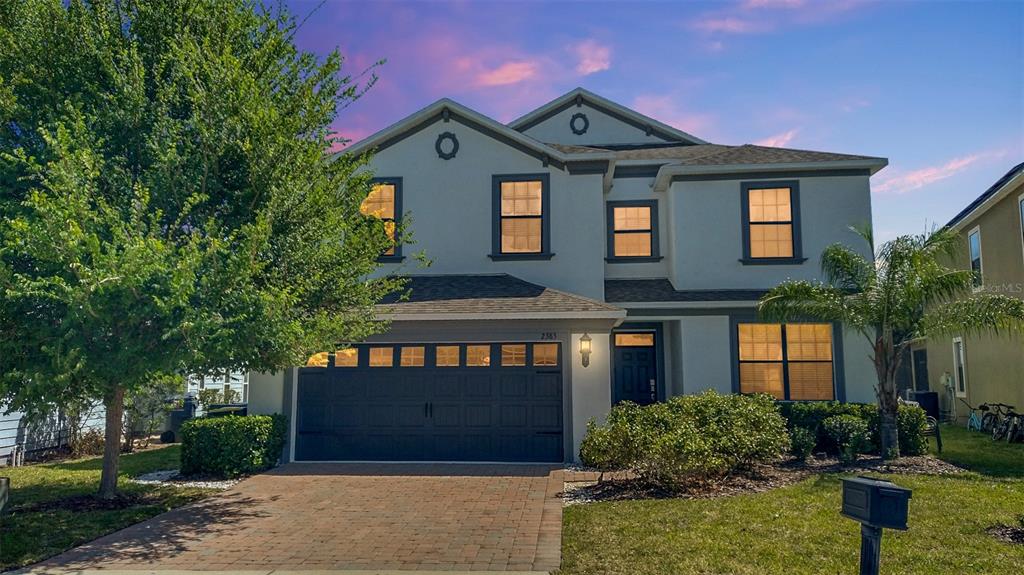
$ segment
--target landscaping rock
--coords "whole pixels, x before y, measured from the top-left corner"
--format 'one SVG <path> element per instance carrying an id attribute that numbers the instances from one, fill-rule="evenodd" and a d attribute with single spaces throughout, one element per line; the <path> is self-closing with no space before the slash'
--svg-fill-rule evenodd
<path id="1" fill-rule="evenodd" d="M 199 478 L 187 477 L 181 476 L 180 471 L 175 469 L 173 470 L 164 470 L 143 474 L 131 480 L 136 483 L 151 485 L 155 485 L 188 488 L 197 488 L 225 490 L 233 486 L 238 483 L 239 479 L 221 480 L 204 480 Z"/>

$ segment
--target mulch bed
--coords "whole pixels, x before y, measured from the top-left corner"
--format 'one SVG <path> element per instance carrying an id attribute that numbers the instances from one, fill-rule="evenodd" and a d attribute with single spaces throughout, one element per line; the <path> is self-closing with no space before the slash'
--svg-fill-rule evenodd
<path id="1" fill-rule="evenodd" d="M 122 493 L 111 499 L 102 499 L 92 495 L 80 495 L 24 505 L 16 506 L 11 511 L 22 512 L 42 512 L 54 510 L 59 510 L 75 512 L 121 510 L 123 509 L 160 503 L 160 498 L 150 494 Z"/>
<path id="2" fill-rule="evenodd" d="M 1024 545 L 1024 516 L 1021 520 L 1021 525 L 1016 527 L 1002 524 L 995 525 L 986 529 L 986 533 L 1000 541 L 1011 544 Z"/>
<path id="3" fill-rule="evenodd" d="M 814 458 L 801 462 L 791 459 L 781 461 L 773 465 L 762 465 L 743 473 L 715 479 L 691 482 L 680 491 L 668 491 L 635 478 L 623 479 L 619 475 L 601 482 L 569 482 L 561 495 L 566 505 L 605 501 L 676 498 L 689 499 L 702 499 L 762 492 L 793 484 L 813 475 L 828 473 L 856 473 L 860 472 L 940 475 L 964 473 L 964 469 L 929 456 L 903 457 L 894 462 L 886 462 L 875 456 L 860 456 L 856 462 L 843 463 L 833 458 Z"/>

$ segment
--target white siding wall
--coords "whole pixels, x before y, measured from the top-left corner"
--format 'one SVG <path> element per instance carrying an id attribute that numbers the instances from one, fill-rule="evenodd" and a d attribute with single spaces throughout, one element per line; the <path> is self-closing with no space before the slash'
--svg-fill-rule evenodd
<path id="1" fill-rule="evenodd" d="M 801 265 L 744 265 L 738 261 L 743 256 L 742 233 L 741 186 L 742 179 L 698 182 L 674 182 L 668 192 L 671 196 L 672 224 L 676 229 L 676 242 L 672 256 L 674 273 L 671 279 L 677 289 L 768 288 L 788 279 L 812 279 L 820 277 L 820 255 L 824 248 L 835 242 L 843 242 L 870 257 L 869 246 L 847 228 L 871 222 L 870 193 L 867 175 L 840 177 L 814 177 L 801 179 L 799 191 L 803 254 L 808 260 Z"/>
<path id="2" fill-rule="evenodd" d="M 522 132 L 527 135 L 542 142 L 579 145 L 658 143 L 665 143 L 663 139 L 653 135 L 647 136 L 644 130 L 612 117 L 584 103 L 579 107 L 574 105 Z M 581 135 L 574 134 L 570 127 L 570 121 L 573 115 L 579 113 L 585 113 L 590 123 L 586 133 Z"/>
<path id="3" fill-rule="evenodd" d="M 638 200 L 654 200 L 658 201 L 659 250 L 663 259 L 659 262 L 638 262 L 634 263 L 606 262 L 605 267 L 606 278 L 664 278 L 669 277 L 674 226 L 671 220 L 671 209 L 668 204 L 666 194 L 655 194 L 652 188 L 654 178 L 618 178 L 613 180 L 613 185 L 609 194 L 605 197 L 605 201 Z M 606 221 L 606 227 L 612 224 Z"/>
<path id="4" fill-rule="evenodd" d="M 248 412 L 252 414 L 272 414 L 284 412 L 283 400 L 284 380 L 284 372 L 269 373 L 249 372 L 249 389 Z"/>
<path id="5" fill-rule="evenodd" d="M 681 348 L 683 380 L 682 384 L 683 392 L 689 394 L 697 393 L 709 389 L 722 393 L 732 393 L 732 367 L 733 359 L 730 344 L 730 318 L 726 316 L 692 316 L 679 320 L 682 337 Z"/>
<path id="6" fill-rule="evenodd" d="M 566 171 L 543 167 L 542 162 L 455 121 L 438 122 L 382 151 L 373 159 L 372 168 L 378 177 L 403 177 L 403 211 L 410 215 L 415 245 L 404 247 L 406 273 L 457 274 L 506 273 L 543 285 L 594 298 L 603 298 L 604 210 L 601 175 L 569 175 Z M 488 256 L 492 250 L 492 175 L 549 173 L 551 188 L 551 250 L 556 254 L 550 261 L 492 261 Z M 460 144 L 458 155 L 450 160 L 441 160 L 433 149 L 437 135 L 446 131 L 455 132 Z M 433 263 L 429 269 L 416 268 L 409 255 L 422 250 Z M 387 264 L 384 270 L 394 270 L 397 264 Z"/>

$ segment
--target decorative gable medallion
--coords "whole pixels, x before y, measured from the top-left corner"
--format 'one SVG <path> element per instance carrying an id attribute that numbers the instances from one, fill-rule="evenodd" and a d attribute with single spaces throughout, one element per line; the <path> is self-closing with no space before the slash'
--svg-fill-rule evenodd
<path id="1" fill-rule="evenodd" d="M 448 132 L 442 132 L 437 138 L 435 145 L 435 149 L 439 157 L 444 160 L 449 160 L 455 157 L 459 149 L 459 143 L 454 133 Z"/>
<path id="2" fill-rule="evenodd" d="M 573 115 L 570 120 L 570 128 L 575 135 L 583 135 L 588 131 L 590 123 L 588 118 L 585 113 L 580 112 Z"/>

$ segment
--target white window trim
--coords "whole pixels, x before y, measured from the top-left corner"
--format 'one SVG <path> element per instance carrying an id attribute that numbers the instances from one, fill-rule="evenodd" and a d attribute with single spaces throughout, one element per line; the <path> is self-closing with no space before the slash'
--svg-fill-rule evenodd
<path id="1" fill-rule="evenodd" d="M 1018 198 L 1018 213 L 1020 220 L 1021 227 L 1020 232 L 1020 236 L 1022 247 L 1022 259 L 1024 259 L 1024 192 Z"/>
<path id="2" fill-rule="evenodd" d="M 971 270 L 973 273 L 973 254 L 971 254 L 971 236 L 977 233 L 979 240 L 978 239 L 979 249 L 979 285 L 977 286 L 972 285 L 972 292 L 975 293 L 982 291 L 984 288 L 984 268 L 982 238 L 980 227 L 980 224 L 971 229 L 967 234 L 968 244 L 968 262 Z"/>
<path id="3" fill-rule="evenodd" d="M 952 343 L 953 355 L 953 383 L 955 396 L 959 398 L 967 398 L 968 375 L 966 353 L 966 347 L 964 343 L 963 338 L 958 336 L 953 338 Z M 962 386 L 958 380 L 958 373 L 956 368 L 957 364 L 957 344 L 960 343 L 960 361 L 963 367 L 963 377 Z M 960 391 L 961 386 L 963 388 L 963 392 Z"/>

